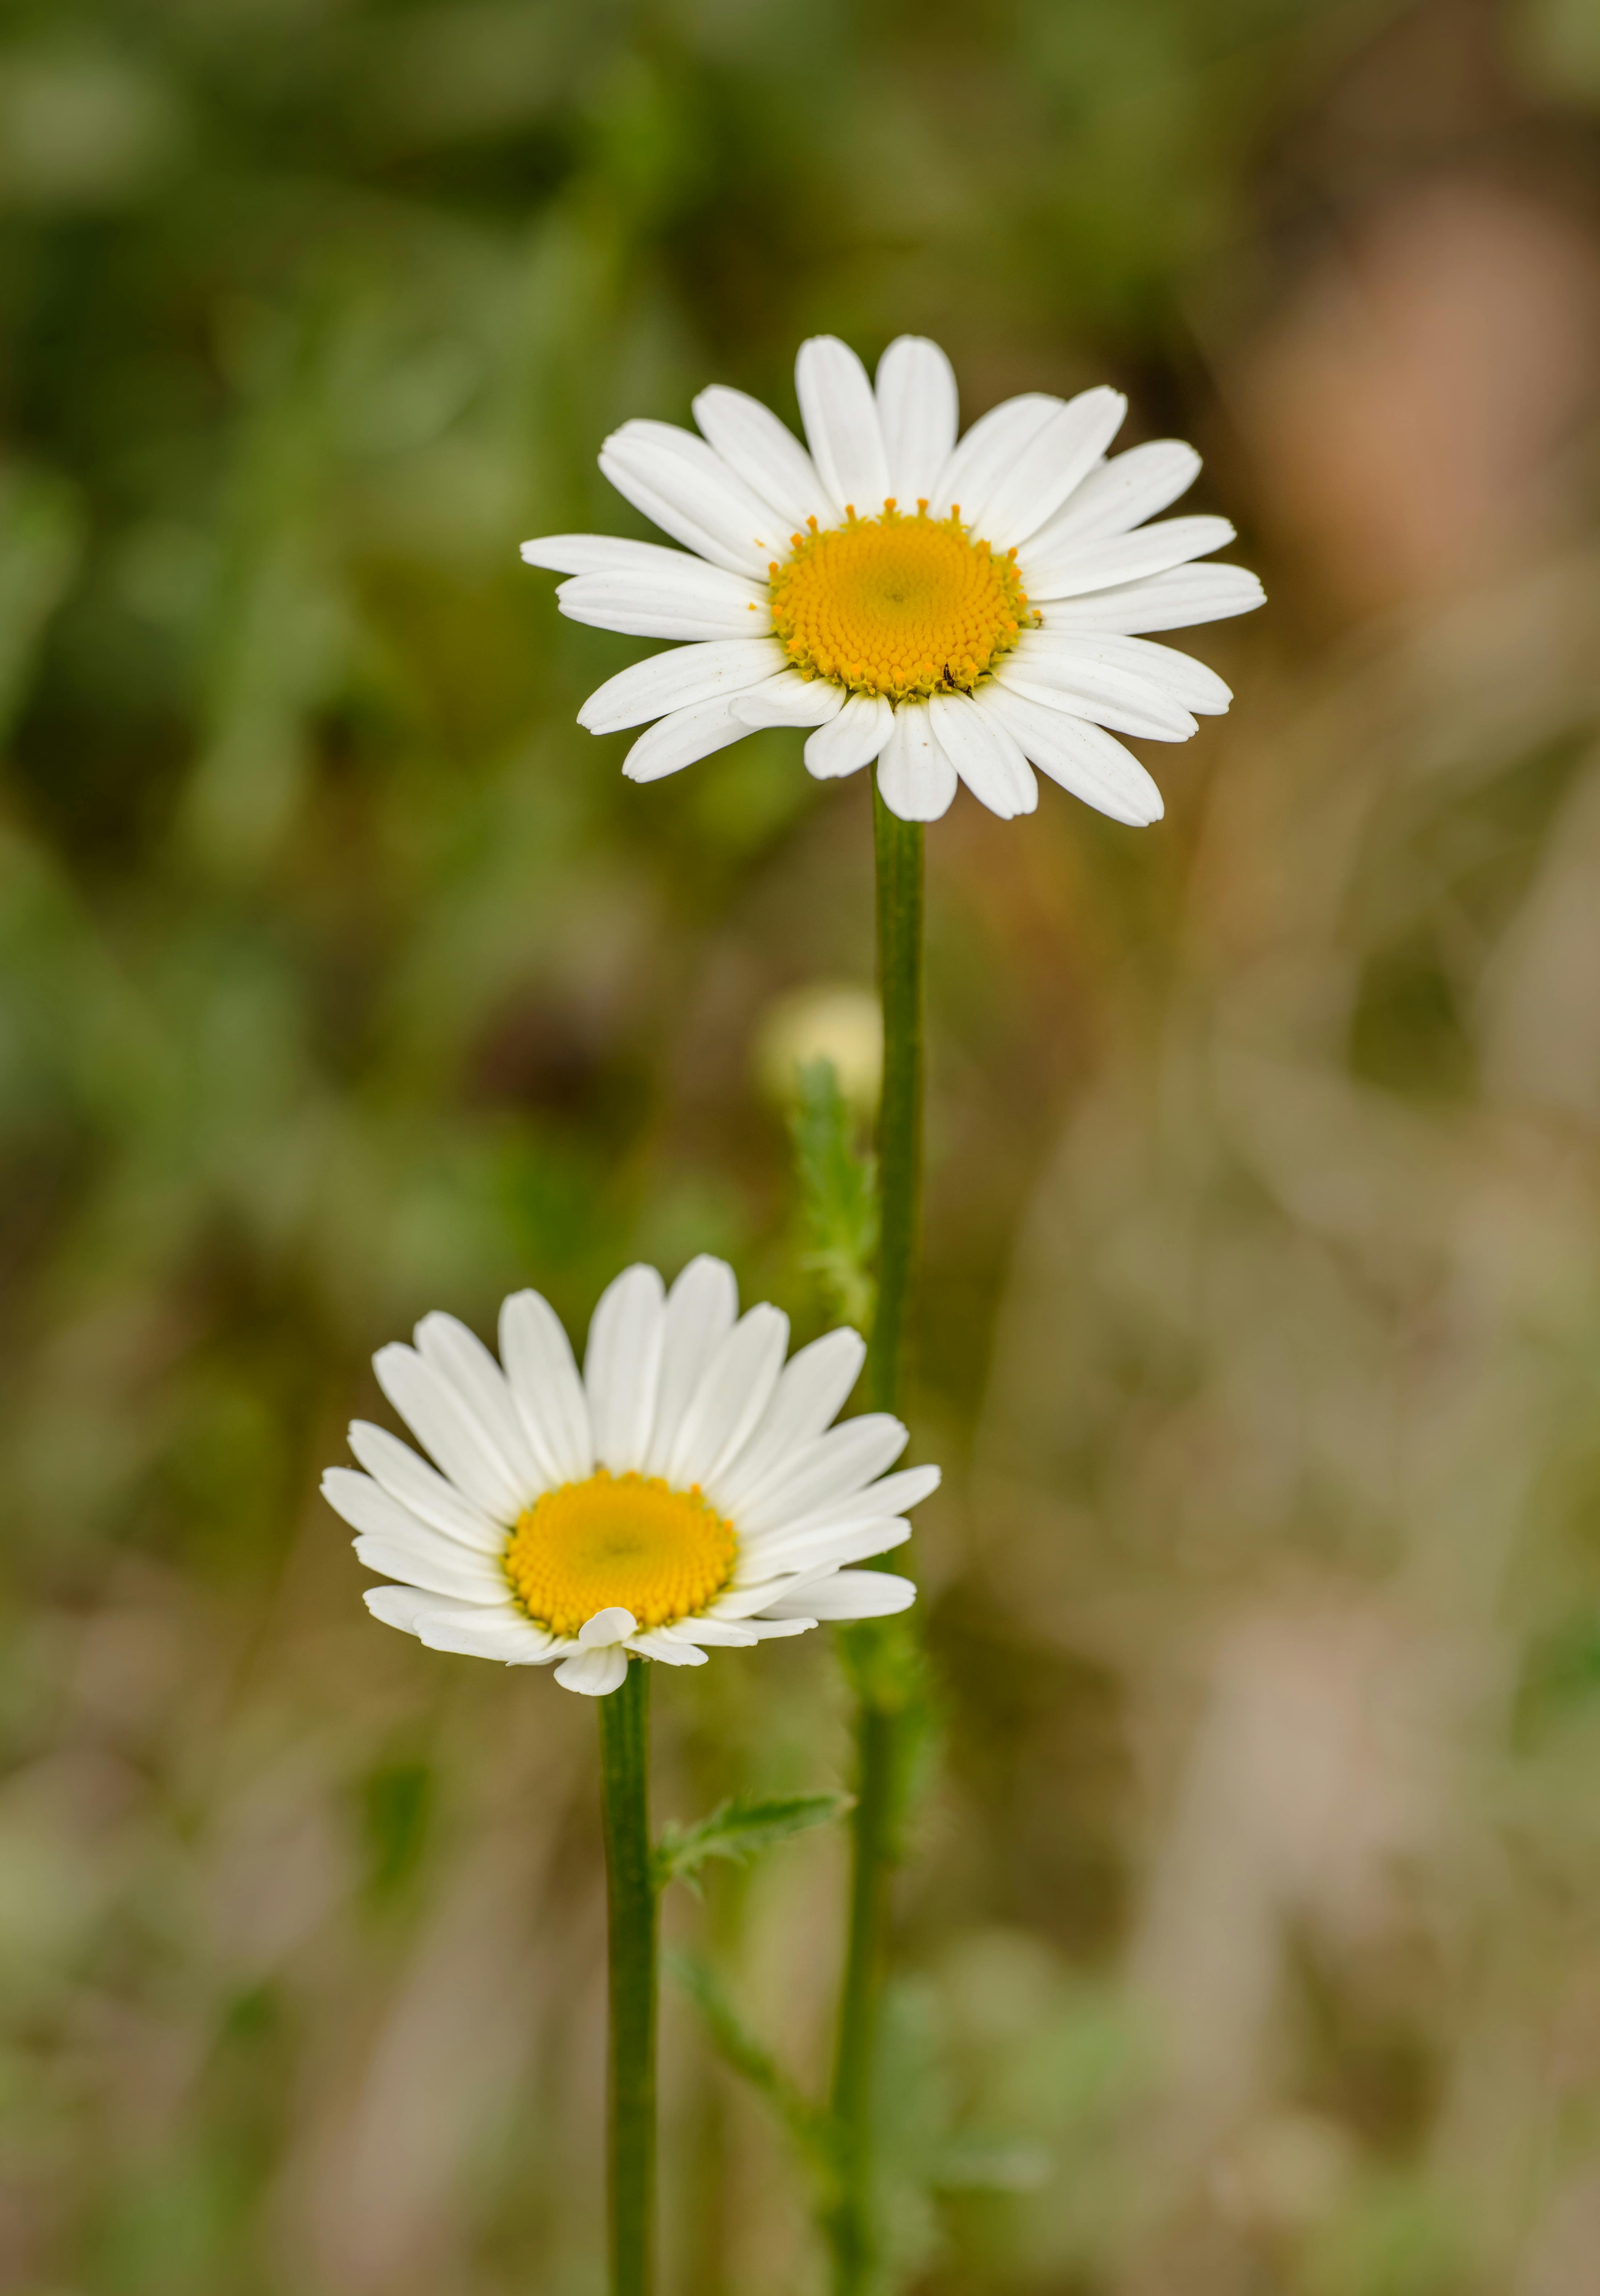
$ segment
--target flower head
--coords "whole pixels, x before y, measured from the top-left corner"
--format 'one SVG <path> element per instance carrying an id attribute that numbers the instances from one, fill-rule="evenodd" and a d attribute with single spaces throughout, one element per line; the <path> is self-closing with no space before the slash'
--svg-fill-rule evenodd
<path id="1" fill-rule="evenodd" d="M 500 1315 L 500 1362 L 455 1317 L 432 1313 L 416 1327 L 414 1346 L 389 1345 L 373 1360 L 382 1390 L 435 1461 L 435 1466 L 378 1426 L 356 1422 L 349 1442 L 365 1472 L 334 1467 L 323 1479 L 324 1496 L 356 1530 L 360 1560 L 388 1580 L 365 1597 L 374 1615 L 435 1648 L 523 1664 L 554 1663 L 563 1687 L 603 1696 L 621 1684 L 630 1652 L 677 1665 L 703 1664 L 707 1651 L 905 1609 L 915 1597 L 908 1579 L 849 1567 L 909 1538 L 903 1513 L 938 1486 L 937 1467 L 886 1474 L 907 1441 L 905 1427 L 874 1413 L 832 1424 L 859 1374 L 865 1349 L 854 1331 L 837 1329 L 786 1360 L 788 1318 L 767 1304 L 738 1316 L 734 1276 L 723 1261 L 700 1257 L 666 1290 L 653 1267 L 630 1267 L 603 1293 L 592 1319 L 581 1377 L 562 1327 L 544 1298 L 529 1290 L 506 1300 Z"/>
<path id="2" fill-rule="evenodd" d="M 596 536 L 557 536 L 524 544 L 524 559 L 570 576 L 557 592 L 562 612 L 606 629 L 685 642 L 621 672 L 589 696 L 578 721 L 596 734 L 647 724 L 623 768 L 636 781 L 660 779 L 765 726 L 808 728 L 805 762 L 817 778 L 841 777 L 875 759 L 884 803 L 908 821 L 939 818 L 963 780 L 989 809 L 1008 818 L 1037 806 L 1036 767 L 1113 818 L 1143 824 L 1161 816 L 1160 791 L 1114 734 L 1181 741 L 1232 698 L 1214 672 L 1144 636 L 1248 611 L 1263 600 L 1256 577 L 1235 566 L 1194 563 L 1235 538 L 1227 520 L 1198 515 L 1145 524 L 1188 488 L 1201 463 L 1182 441 L 1156 441 L 1107 458 L 1127 401 L 1104 386 L 1065 400 L 1032 393 L 1000 404 L 958 439 L 956 387 L 948 357 L 930 340 L 903 336 L 888 348 L 873 381 L 845 343 L 822 336 L 801 346 L 796 380 L 809 453 L 767 407 L 739 391 L 713 386 L 693 401 L 700 436 L 656 421 L 629 421 L 603 443 L 600 467 L 622 494 L 684 549 Z"/>

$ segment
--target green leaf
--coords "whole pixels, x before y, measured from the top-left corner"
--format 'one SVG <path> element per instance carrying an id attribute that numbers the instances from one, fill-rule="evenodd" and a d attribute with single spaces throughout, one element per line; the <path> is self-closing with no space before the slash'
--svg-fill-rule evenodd
<path id="1" fill-rule="evenodd" d="M 856 1145 L 854 1118 L 832 1061 L 824 1058 L 804 1064 L 797 1072 L 797 1093 L 789 1117 L 803 1239 L 801 1267 L 816 1278 L 831 1309 L 857 1328 L 865 1331 L 871 1323 L 875 1287 L 873 1271 L 879 1241 L 875 1160 Z"/>
<path id="2" fill-rule="evenodd" d="M 949 2140 L 931 2167 L 930 2180 L 932 2189 L 944 2194 L 964 2193 L 1013 2194 L 1037 2190 L 1047 2181 L 1054 2163 L 1046 2148 L 1017 2139 L 970 2130 L 958 2133 Z"/>
<path id="3" fill-rule="evenodd" d="M 693 1886 L 700 1868 L 709 1858 L 720 1857 L 737 1864 L 746 1863 L 797 1833 L 833 1820 L 852 1807 L 851 1797 L 836 1792 L 760 1800 L 731 1800 L 693 1825 L 665 1827 L 655 1851 L 655 1874 L 659 1889 L 676 1878 Z"/>
<path id="4" fill-rule="evenodd" d="M 1587 1616 L 1571 1620 L 1536 1642 L 1527 1656 L 1515 1702 L 1515 1726 L 1518 1742 L 1525 1747 L 1542 1738 L 1554 1726 L 1574 1718 L 1600 1697 L 1600 1620 Z"/>
<path id="5" fill-rule="evenodd" d="M 46 625 L 71 580 L 79 559 L 83 521 L 71 488 L 48 472 L 14 468 L 0 472 L 0 734 L 7 733 L 26 695 L 35 656 Z"/>
<path id="6" fill-rule="evenodd" d="M 765 2046 L 751 2033 L 708 1965 L 693 1955 L 670 1953 L 665 1958 L 669 1972 L 698 2007 L 718 2054 L 728 2066 L 757 2091 L 783 2124 L 815 2173 L 830 2188 L 837 2177 L 832 2116 L 811 2103 Z"/>

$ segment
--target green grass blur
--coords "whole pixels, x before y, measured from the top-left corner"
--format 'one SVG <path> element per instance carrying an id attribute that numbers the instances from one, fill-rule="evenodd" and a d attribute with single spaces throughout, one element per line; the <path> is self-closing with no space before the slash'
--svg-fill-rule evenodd
<path id="1" fill-rule="evenodd" d="M 1600 2237 L 1600 39 L 1583 0 L 14 0 L 0 18 L 0 2286 L 30 2296 L 599 2296 L 602 1939 L 592 1711 L 543 1677 L 429 1653 L 367 1620 L 346 1533 L 315 1494 L 352 1414 L 387 1418 L 368 1358 L 432 1307 L 489 1331 L 503 1292 L 536 1283 L 578 1331 L 617 1267 L 718 1250 L 808 1337 L 825 1313 L 757 1052 L 764 1013 L 794 989 L 872 980 L 869 793 L 808 781 L 794 735 L 763 735 L 646 790 L 572 722 L 585 692 L 645 648 L 565 622 L 515 545 L 538 530 L 644 531 L 595 469 L 601 437 L 629 414 L 677 420 L 713 378 L 793 408 L 792 353 L 806 333 L 935 335 L 956 360 L 968 419 L 1012 390 L 1120 383 L 1136 437 L 1193 436 L 1209 455 L 1194 505 L 1235 516 L 1271 607 L 1191 637 L 1239 699 L 1186 750 L 1147 749 L 1169 819 L 1127 832 L 1046 788 L 1035 818 L 1001 825 L 964 798 L 931 835 L 930 1232 L 915 1350 L 915 1445 L 948 1466 L 919 1545 L 945 1741 L 904 1889 L 884 2115 L 894 2290 L 956 2296 L 1582 2296 Z M 667 2017 L 667 2296 L 811 2296 L 822 2266 L 783 2140 L 678 2000 Z M 660 1806 L 686 1822 L 733 1792 L 825 1792 L 844 1775 L 843 1700 L 821 1635 L 658 1685 Z M 841 1844 L 824 1830 L 669 1909 L 797 2078 L 820 2078 L 837 1941 Z"/>

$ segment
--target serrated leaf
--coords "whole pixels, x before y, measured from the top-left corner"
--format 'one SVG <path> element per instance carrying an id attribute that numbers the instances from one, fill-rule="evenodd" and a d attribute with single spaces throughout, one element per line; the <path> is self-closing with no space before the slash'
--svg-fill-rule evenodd
<path id="1" fill-rule="evenodd" d="M 797 1093 L 789 1118 L 803 1241 L 801 1266 L 816 1278 L 831 1309 L 858 1330 L 870 1326 L 875 1291 L 874 1271 L 878 1242 L 878 1209 L 875 1160 L 857 1148 L 854 1137 L 855 1119 L 831 1060 L 824 1058 L 804 1064 L 797 1072 Z"/>
<path id="2" fill-rule="evenodd" d="M 693 1885 L 701 1866 L 713 1857 L 744 1864 L 796 1834 L 838 1817 L 852 1806 L 851 1797 L 836 1792 L 757 1800 L 736 1798 L 724 1803 L 705 1818 L 684 1828 L 670 1824 L 664 1829 L 655 1851 L 655 1872 L 658 1889 L 677 1879 Z"/>
<path id="3" fill-rule="evenodd" d="M 930 2180 L 932 2189 L 943 2193 L 1022 2193 L 1039 2189 L 1048 2179 L 1054 2166 L 1052 2156 L 1044 2147 L 1016 2139 L 968 2131 L 952 2137 L 933 2164 Z"/>
<path id="4" fill-rule="evenodd" d="M 699 2008 L 717 2052 L 726 2064 L 759 2094 L 784 2125 L 825 2187 L 831 2187 L 837 2177 L 832 2120 L 825 2112 L 812 2103 L 760 2040 L 751 2034 L 709 1967 L 699 1957 L 685 1954 L 668 1954 L 667 1969 Z"/>

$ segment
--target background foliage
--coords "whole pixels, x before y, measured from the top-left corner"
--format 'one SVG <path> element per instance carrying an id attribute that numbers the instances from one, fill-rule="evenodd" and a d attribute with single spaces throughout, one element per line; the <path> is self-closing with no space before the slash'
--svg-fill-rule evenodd
<path id="1" fill-rule="evenodd" d="M 1010 390 L 1119 381 L 1137 435 L 1194 435 L 1275 602 L 1258 623 L 1197 634 L 1242 700 L 1186 751 L 1154 753 L 1169 819 L 1136 835 L 1046 793 L 1035 820 L 1003 826 L 964 800 L 931 835 L 931 1168 L 915 1442 L 951 1469 L 920 1545 L 948 1749 L 906 1886 L 886 2120 L 898 2286 L 1031 2296 L 1567 2296 L 1588 2283 L 1600 2222 L 1600 832 L 1596 28 L 1581 0 L 13 0 L 0 23 L 0 1228 L 5 1518 L 0 1679 L 0 2280 L 29 2296 L 382 2296 L 598 2289 L 599 1899 L 590 1712 L 544 1683 L 423 1652 L 365 1620 L 357 1567 L 314 1488 L 352 1413 L 383 1415 L 366 1359 L 436 1305 L 487 1329 L 503 1291 L 537 1281 L 577 1329 L 620 1262 L 717 1248 L 813 1332 L 831 1245 L 795 1209 L 784 1122 L 754 1082 L 763 1013 L 799 986 L 871 981 L 867 792 L 814 787 L 775 734 L 640 791 L 572 716 L 626 644 L 562 621 L 514 545 L 541 529 L 638 529 L 594 469 L 603 431 L 724 379 L 792 409 L 795 342 L 836 330 L 870 356 L 907 328 L 949 346 L 970 416 Z M 682 2006 L 669 2029 L 669 2291 L 811 2291 L 819 2261 L 778 2136 Z M 669 1685 L 660 1763 L 669 1814 L 840 1784 L 841 1697 L 822 1636 Z M 813 2082 L 825 2043 L 840 1846 L 825 1828 L 672 1908 L 785 2066 Z"/>

